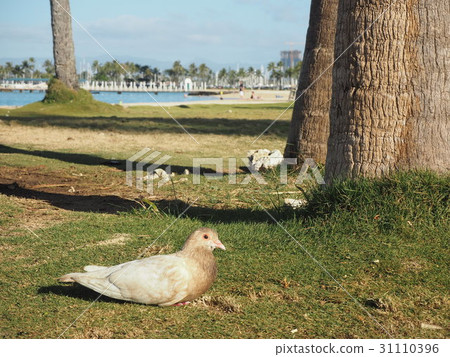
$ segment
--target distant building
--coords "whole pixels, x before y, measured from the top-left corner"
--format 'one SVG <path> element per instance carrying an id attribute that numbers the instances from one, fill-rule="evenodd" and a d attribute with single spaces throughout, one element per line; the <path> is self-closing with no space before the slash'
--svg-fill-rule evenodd
<path id="1" fill-rule="evenodd" d="M 290 50 L 288 51 L 281 51 L 281 60 L 283 63 L 284 68 L 291 68 L 295 67 L 297 63 L 301 61 L 301 51 L 297 50 Z"/>

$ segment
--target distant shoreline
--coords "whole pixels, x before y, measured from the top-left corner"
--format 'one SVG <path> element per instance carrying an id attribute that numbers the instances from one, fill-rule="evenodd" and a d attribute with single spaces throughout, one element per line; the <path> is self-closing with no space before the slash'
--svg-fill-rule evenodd
<path id="1" fill-rule="evenodd" d="M 278 101 L 270 100 L 252 100 L 244 99 L 244 100 L 237 98 L 220 100 L 219 98 L 212 100 L 199 101 L 185 102 L 187 101 L 181 102 L 160 102 L 148 103 L 150 102 L 142 103 L 125 103 L 119 104 L 124 107 L 141 106 L 163 106 L 165 107 L 185 105 L 206 105 L 215 104 L 223 105 L 250 104 L 266 104 L 287 103 L 287 100 L 276 100 Z"/>
<path id="2" fill-rule="evenodd" d="M 113 103 L 116 105 L 120 105 L 124 107 L 141 106 L 167 106 L 165 107 L 184 105 L 189 105 L 226 104 L 230 104 L 234 105 L 239 104 L 268 104 L 285 103 L 291 101 L 289 98 L 289 91 L 283 90 L 256 90 L 246 89 L 244 92 L 244 97 L 240 98 L 235 91 L 232 93 L 224 91 L 223 96 L 213 95 L 208 97 L 213 99 L 185 101 L 163 102 L 157 102 L 123 103 Z M 0 109 L 8 109 L 13 110 L 21 107 L 24 105 L 0 105 Z M 159 97 L 155 96 L 153 97 L 156 99 Z M 251 99 L 252 93 L 253 95 L 253 99 Z M 221 96 L 224 99 L 220 99 Z"/>

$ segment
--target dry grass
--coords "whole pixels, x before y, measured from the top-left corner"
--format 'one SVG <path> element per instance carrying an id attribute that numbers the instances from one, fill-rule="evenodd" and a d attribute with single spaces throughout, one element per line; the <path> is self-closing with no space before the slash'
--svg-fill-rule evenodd
<path id="1" fill-rule="evenodd" d="M 210 308 L 226 313 L 242 313 L 242 305 L 237 302 L 235 297 L 229 296 L 217 296 L 203 295 L 203 296 L 191 303 L 194 306 L 198 306 L 203 307 Z"/>
<path id="2" fill-rule="evenodd" d="M 81 126 L 71 128 L 66 125 L 79 125 L 77 117 L 58 125 L 45 127 L 19 120 L 0 123 L 0 133 L 5 151 L 1 158 L 0 222 L 2 230 L 0 253 L 4 262 L 0 271 L 4 300 L 0 307 L 3 318 L 0 338 L 55 338 L 99 296 L 79 286 L 61 286 L 55 282 L 56 277 L 89 264 L 110 265 L 132 260 L 144 251 L 144 256 L 171 253 L 181 247 L 185 237 L 197 226 L 212 226 L 218 230 L 228 251 L 215 253 L 219 266 L 218 278 L 207 294 L 188 306 L 163 308 L 126 303 L 101 297 L 63 337 L 71 338 L 387 338 L 386 334 L 280 229 L 255 204 L 252 198 L 257 198 L 301 244 L 305 246 L 395 338 L 444 338 L 448 336 L 448 279 L 444 272 L 447 266 L 445 236 L 448 231 L 445 183 L 443 178 L 416 174 L 380 184 L 373 181 L 314 194 L 304 211 L 287 211 L 282 206 L 285 195 L 279 196 L 278 192 L 291 192 L 290 197 L 299 198 L 293 186 L 280 187 L 270 172 L 265 175 L 270 185 L 229 185 L 226 179 L 194 185 L 189 181 L 164 186 L 152 196 L 126 185 L 124 168 L 109 166 L 103 162 L 112 158 L 124 159 L 144 147 L 150 147 L 173 156 L 173 165 L 192 165 L 192 157 L 243 157 L 249 148 L 283 149 L 284 138 L 279 131 L 266 136 L 251 148 L 253 136 L 239 133 L 239 121 L 232 122 L 235 127 L 225 127 L 226 121 L 207 122 L 212 118 L 246 120 L 238 111 L 222 113 L 219 108 L 204 117 L 202 111 L 187 111 L 201 145 L 196 144 L 186 135 L 171 128 L 152 131 L 104 129 L 100 125 L 109 125 L 109 119 L 101 121 L 96 129 L 94 119 L 80 118 Z M 246 109 L 250 120 L 268 118 L 265 108 Z M 148 123 L 139 108 L 138 116 L 146 126 L 168 125 L 164 120 Z M 172 226 L 175 219 L 196 196 L 201 198 Z M 24 227 L 29 228 L 46 240 L 41 241 Z M 110 119 L 120 126 L 122 118 Z M 165 233 L 152 245 L 161 232 Z"/>
<path id="3" fill-rule="evenodd" d="M 131 235 L 126 233 L 114 233 L 113 238 L 101 241 L 94 244 L 92 244 L 96 246 L 115 245 L 124 245 L 129 241 L 132 239 Z"/>

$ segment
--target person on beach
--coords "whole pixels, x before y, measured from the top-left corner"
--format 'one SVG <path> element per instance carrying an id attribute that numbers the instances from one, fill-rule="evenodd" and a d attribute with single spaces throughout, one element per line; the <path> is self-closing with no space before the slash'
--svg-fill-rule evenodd
<path id="1" fill-rule="evenodd" d="M 241 99 L 244 99 L 244 86 L 242 81 L 241 80 L 239 87 L 239 94 Z"/>

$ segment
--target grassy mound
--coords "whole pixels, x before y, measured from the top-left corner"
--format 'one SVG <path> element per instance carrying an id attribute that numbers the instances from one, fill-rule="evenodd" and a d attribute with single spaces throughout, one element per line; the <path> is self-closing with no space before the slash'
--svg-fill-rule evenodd
<path id="1" fill-rule="evenodd" d="M 61 104 L 66 103 L 78 102 L 81 103 L 92 103 L 94 100 L 92 96 L 89 92 L 82 89 L 76 90 L 71 89 L 66 86 L 59 80 L 53 77 L 49 82 L 47 91 L 45 97 L 42 102 L 48 104 L 57 103 Z"/>
<path id="2" fill-rule="evenodd" d="M 315 188 L 308 194 L 308 203 L 302 212 L 304 217 L 310 218 L 319 217 L 326 219 L 339 217 L 343 219 L 350 215 L 365 221 L 369 220 L 376 223 L 380 228 L 387 230 L 395 230 L 413 221 L 429 224 L 441 224 L 446 220 L 448 224 L 450 187 L 449 182 L 450 177 L 446 175 L 441 176 L 430 172 L 409 171 L 397 173 L 391 176 L 376 179 L 370 178 L 360 178 L 356 180 L 346 180 L 329 186 Z"/>
<path id="3" fill-rule="evenodd" d="M 63 84 L 60 80 L 54 78 L 49 81 L 48 88 L 45 97 L 42 102 L 37 102 L 29 104 L 14 110 L 15 114 L 22 115 L 30 115 L 71 116 L 90 116 L 94 117 L 105 116 L 111 116 L 123 113 L 124 109 L 120 106 L 106 103 L 95 100 L 90 92 L 82 89 L 74 90 L 69 88 Z"/>

